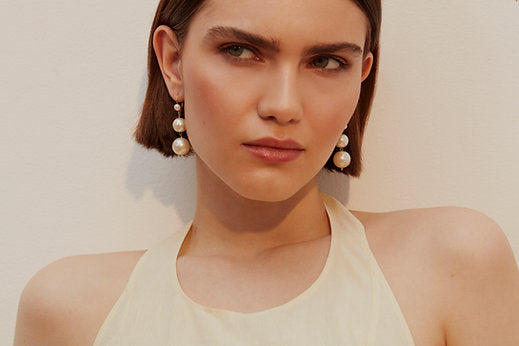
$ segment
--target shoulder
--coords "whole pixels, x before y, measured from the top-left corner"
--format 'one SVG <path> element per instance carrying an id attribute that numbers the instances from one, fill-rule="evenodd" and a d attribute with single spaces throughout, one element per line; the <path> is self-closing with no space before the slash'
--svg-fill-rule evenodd
<path id="1" fill-rule="evenodd" d="M 471 209 L 459 207 L 437 207 L 435 208 L 411 209 L 380 213 L 354 212 L 366 228 L 368 237 L 378 245 L 393 239 L 393 243 L 400 243 L 408 247 L 421 250 L 415 254 L 434 258 L 439 261 L 438 265 L 455 271 L 455 265 L 462 266 L 470 263 L 470 268 L 475 269 L 504 264 L 503 261 L 515 267 L 514 255 L 505 235 L 499 226 L 490 218 L 481 212 Z"/>
<path id="2" fill-rule="evenodd" d="M 50 344 L 54 345 L 83 344 L 92 344 L 99 328 L 115 302 L 122 292 L 135 265 L 145 251 L 132 251 L 105 254 L 72 256 L 58 260 L 48 265 L 35 274 L 25 287 L 20 301 L 16 331 L 15 344 L 34 345 Z"/>
<path id="3" fill-rule="evenodd" d="M 407 283 L 400 289 L 404 301 L 415 293 L 409 292 L 409 287 L 417 288 L 416 300 L 409 299 L 413 305 L 421 299 L 428 299 L 435 316 L 441 320 L 442 328 L 449 343 L 455 345 L 487 345 L 491 344 L 510 345 L 519 345 L 519 329 L 512 327 L 519 325 L 519 273 L 513 252 L 505 235 L 498 225 L 486 215 L 471 209 L 456 207 L 440 207 L 397 211 L 386 213 L 374 213 L 354 212 L 366 228 L 366 232 L 374 253 L 383 268 L 385 265 L 398 288 L 398 281 Z M 429 303 L 420 302 L 421 307 Z"/>
<path id="4" fill-rule="evenodd" d="M 411 245 L 418 246 L 423 250 L 428 250 L 424 255 L 442 258 L 446 255 L 451 260 L 464 262 L 468 259 L 478 261 L 482 259 L 486 259 L 479 264 L 488 264 L 489 259 L 502 259 L 513 260 L 513 254 L 507 239 L 500 227 L 490 218 L 484 214 L 472 209 L 457 207 L 438 207 L 434 208 L 410 209 L 383 213 L 353 212 L 365 226 L 369 238 L 374 241 L 376 246 L 380 242 L 386 243 L 388 239 L 392 239 L 407 246 Z M 495 255 L 501 255 L 496 258 Z"/>

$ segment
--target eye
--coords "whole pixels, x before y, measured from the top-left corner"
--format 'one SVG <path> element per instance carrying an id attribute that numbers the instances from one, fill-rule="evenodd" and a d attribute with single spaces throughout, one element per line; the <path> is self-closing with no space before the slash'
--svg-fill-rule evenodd
<path id="1" fill-rule="evenodd" d="M 325 56 L 314 58 L 311 63 L 314 67 L 321 69 L 332 70 L 338 70 L 346 67 L 346 63 L 342 62 L 335 58 Z"/>
<path id="2" fill-rule="evenodd" d="M 230 55 L 233 57 L 238 58 L 247 59 L 254 58 L 255 56 L 254 52 L 251 50 L 245 47 L 238 45 L 229 45 L 231 46 L 224 47 L 224 52 L 225 51 Z"/>

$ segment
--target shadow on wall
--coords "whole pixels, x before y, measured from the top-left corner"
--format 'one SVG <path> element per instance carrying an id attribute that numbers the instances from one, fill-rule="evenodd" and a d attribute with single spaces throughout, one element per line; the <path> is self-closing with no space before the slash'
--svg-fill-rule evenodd
<path id="1" fill-rule="evenodd" d="M 349 199 L 349 178 L 342 174 L 334 172 L 330 172 L 326 170 L 321 170 L 318 176 L 319 190 L 323 193 L 327 194 L 333 197 L 339 201 L 344 205 L 346 205 Z"/>
<path id="2" fill-rule="evenodd" d="M 165 158 L 157 152 L 146 149 L 135 143 L 132 156 L 128 165 L 126 175 L 126 186 L 128 190 L 135 198 L 140 199 L 148 191 L 165 206 L 174 208 L 183 222 L 186 223 L 192 219 L 194 214 L 196 195 L 195 161 L 193 156 L 186 158 Z"/>

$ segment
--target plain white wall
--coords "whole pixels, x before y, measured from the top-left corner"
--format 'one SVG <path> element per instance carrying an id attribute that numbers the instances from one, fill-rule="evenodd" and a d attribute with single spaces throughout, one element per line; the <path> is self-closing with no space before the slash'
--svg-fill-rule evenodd
<path id="1" fill-rule="evenodd" d="M 0 191 L 1 233 L 0 343 L 11 344 L 13 336 L 17 303 L 25 283 L 42 266 L 58 258 L 69 255 L 145 248 L 164 237 L 191 218 L 194 202 L 194 160 L 166 160 L 137 146 L 131 138 L 145 90 L 147 36 L 157 1 L 99 0 L 71 0 L 26 1 L 2 0 L 0 14 L 0 66 L 1 152 Z M 463 205 L 481 210 L 496 220 L 508 235 L 515 252 L 519 253 L 517 210 L 519 206 L 519 135 L 519 5 L 515 0 L 435 1 L 393 0 L 384 2 L 382 58 L 378 93 L 365 141 L 365 170 L 362 178 L 349 181 L 339 176 L 322 175 L 323 190 L 331 191 L 351 208 L 381 210 L 442 205 Z"/>

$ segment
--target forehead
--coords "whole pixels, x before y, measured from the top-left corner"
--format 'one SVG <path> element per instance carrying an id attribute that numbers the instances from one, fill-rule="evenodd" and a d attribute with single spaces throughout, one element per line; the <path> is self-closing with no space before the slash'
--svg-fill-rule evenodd
<path id="1" fill-rule="evenodd" d="M 201 10 L 192 20 L 188 36 L 202 36 L 214 26 L 229 26 L 253 32 L 276 39 L 282 44 L 299 43 L 349 41 L 362 47 L 367 33 L 367 19 L 361 9 L 351 0 L 213 0 L 207 0 Z"/>

